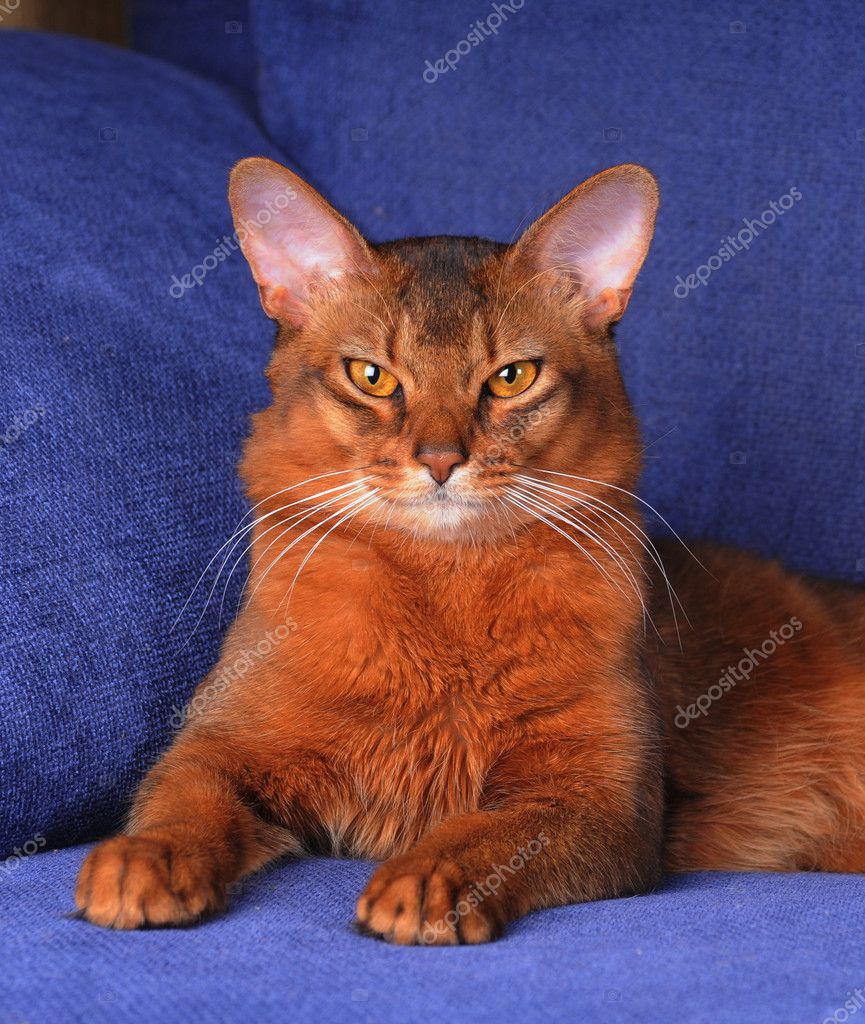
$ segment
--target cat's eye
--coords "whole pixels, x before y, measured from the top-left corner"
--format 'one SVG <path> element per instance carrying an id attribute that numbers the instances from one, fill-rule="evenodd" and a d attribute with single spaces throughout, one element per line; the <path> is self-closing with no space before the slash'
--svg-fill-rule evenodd
<path id="1" fill-rule="evenodd" d="M 526 391 L 537 378 L 539 370 L 539 363 L 535 361 L 524 360 L 505 365 L 487 380 L 487 385 L 491 393 L 496 397 L 505 398 L 514 397 Z"/>
<path id="2" fill-rule="evenodd" d="M 362 360 L 349 360 L 347 364 L 347 371 L 350 378 L 355 385 L 367 394 L 378 397 L 389 397 L 393 395 L 399 383 L 396 377 L 378 365 Z"/>

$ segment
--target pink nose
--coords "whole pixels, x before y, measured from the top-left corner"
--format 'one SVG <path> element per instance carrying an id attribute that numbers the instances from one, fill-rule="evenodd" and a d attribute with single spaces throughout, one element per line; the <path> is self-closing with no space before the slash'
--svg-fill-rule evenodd
<path id="1" fill-rule="evenodd" d="M 440 485 L 444 484 L 450 476 L 454 468 L 464 462 L 465 458 L 463 454 L 454 450 L 444 450 L 422 449 L 416 455 L 417 461 L 426 466 L 434 480 Z"/>

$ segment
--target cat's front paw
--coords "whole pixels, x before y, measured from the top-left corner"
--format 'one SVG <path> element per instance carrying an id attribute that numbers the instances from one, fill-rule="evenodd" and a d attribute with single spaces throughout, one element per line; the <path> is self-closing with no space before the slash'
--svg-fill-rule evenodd
<path id="1" fill-rule="evenodd" d="M 355 922 L 363 933 L 404 945 L 447 945 L 488 942 L 500 936 L 504 923 L 501 906 L 494 893 L 487 893 L 452 859 L 414 855 L 410 853 L 386 862 L 377 869 L 358 901 Z"/>
<path id="2" fill-rule="evenodd" d="M 225 905 L 225 887 L 219 880 L 215 864 L 207 854 L 184 849 L 170 840 L 141 836 L 119 836 L 97 845 L 86 857 L 79 874 L 75 899 L 80 915 L 95 925 L 119 929 L 189 924 L 204 915 L 220 909 Z"/>

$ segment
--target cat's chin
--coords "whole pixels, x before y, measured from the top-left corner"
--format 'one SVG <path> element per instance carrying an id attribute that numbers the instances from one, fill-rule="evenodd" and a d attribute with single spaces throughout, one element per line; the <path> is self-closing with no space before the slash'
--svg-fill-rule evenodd
<path id="1" fill-rule="evenodd" d="M 496 517 L 490 514 L 491 510 L 488 502 L 434 493 L 431 497 L 398 503 L 399 512 L 391 517 L 390 526 L 404 532 L 408 532 L 419 538 L 442 542 L 459 543 L 473 543 L 497 537 L 500 531 L 496 529 Z"/>

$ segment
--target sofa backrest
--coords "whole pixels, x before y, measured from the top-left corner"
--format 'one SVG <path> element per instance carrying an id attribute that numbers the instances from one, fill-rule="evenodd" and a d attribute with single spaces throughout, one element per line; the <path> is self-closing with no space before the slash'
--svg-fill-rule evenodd
<path id="1" fill-rule="evenodd" d="M 588 175 L 613 164 L 634 161 L 650 166 L 661 182 L 662 204 L 656 239 L 618 338 L 627 384 L 642 421 L 646 450 L 644 495 L 682 532 L 758 549 L 809 571 L 865 580 L 865 279 L 860 272 L 865 145 L 856 3 L 738 4 L 734 15 L 714 5 L 650 0 L 519 0 L 438 4 L 384 0 L 375 3 L 250 0 L 243 30 L 255 53 L 255 102 L 264 127 L 293 164 L 375 241 L 411 234 L 478 234 L 509 241 L 546 206 Z"/>

